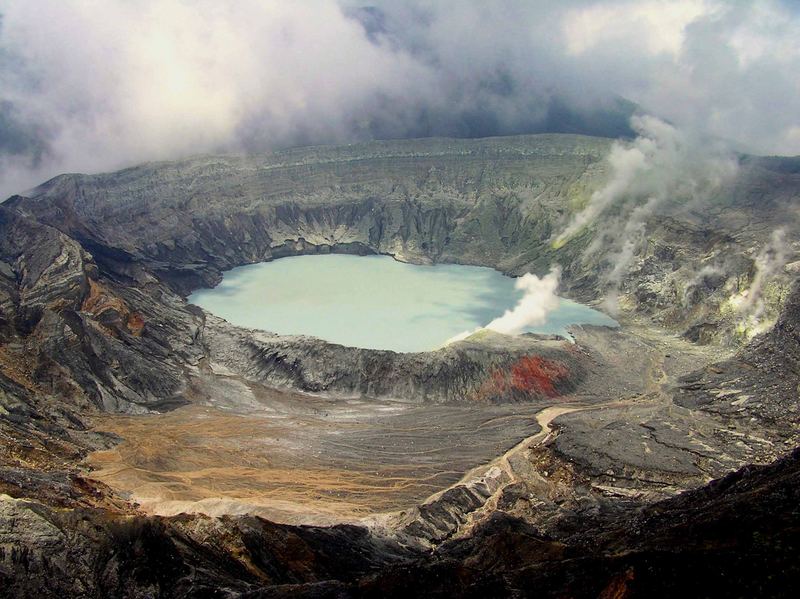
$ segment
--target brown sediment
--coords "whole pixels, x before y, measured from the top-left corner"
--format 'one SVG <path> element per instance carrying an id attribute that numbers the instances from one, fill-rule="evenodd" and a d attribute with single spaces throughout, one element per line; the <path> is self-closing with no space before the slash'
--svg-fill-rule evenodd
<path id="1" fill-rule="evenodd" d="M 81 310 L 99 318 L 110 313 L 113 321 L 118 321 L 120 325 L 126 327 L 129 332 L 135 336 L 140 336 L 145 325 L 142 315 L 131 310 L 124 300 L 118 297 L 97 281 L 89 278 L 88 283 L 89 287 L 88 292 L 81 305 Z"/>
<path id="2" fill-rule="evenodd" d="M 13 351 L 8 346 L 0 345 L 0 372 L 15 383 L 30 391 L 38 391 L 39 387 L 31 377 L 33 367 L 30 362 L 30 355 L 23 351 Z"/>
<path id="3" fill-rule="evenodd" d="M 90 476 L 129 496 L 147 512 L 164 515 L 198 511 L 212 515 L 247 512 L 286 522 L 328 522 L 353 520 L 372 514 L 406 509 L 458 480 L 465 471 L 504 450 L 536 430 L 534 406 L 498 409 L 485 415 L 474 409 L 455 413 L 448 425 L 455 433 L 441 436 L 437 407 L 403 409 L 390 416 L 380 416 L 381 406 L 369 406 L 352 418 L 347 407 L 326 404 L 324 415 L 304 413 L 288 417 L 265 413 L 238 414 L 211 407 L 193 405 L 160 415 L 132 416 L 105 416 L 94 420 L 98 429 L 118 434 L 125 440 L 114 448 L 89 454 L 87 465 L 94 470 Z M 454 437 L 464 438 L 464 442 L 454 442 Z"/>
<path id="4" fill-rule="evenodd" d="M 144 329 L 145 323 L 143 318 L 140 313 L 132 312 L 128 316 L 127 323 L 127 327 L 130 332 L 135 336 L 140 336 Z"/>
<path id="5" fill-rule="evenodd" d="M 87 296 L 85 297 L 81 306 L 81 310 L 89 313 L 98 316 L 107 311 L 112 309 L 121 314 L 127 314 L 129 310 L 126 304 L 120 299 L 112 294 L 102 285 L 96 281 L 88 279 L 89 288 Z"/>

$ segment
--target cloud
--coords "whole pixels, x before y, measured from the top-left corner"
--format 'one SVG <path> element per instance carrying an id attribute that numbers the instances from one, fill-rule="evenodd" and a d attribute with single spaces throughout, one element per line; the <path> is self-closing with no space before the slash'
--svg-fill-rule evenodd
<path id="1" fill-rule="evenodd" d="M 710 3 L 700 0 L 679 0 L 668 2 L 650 0 L 634 3 L 601 3 L 568 11 L 565 21 L 567 51 L 574 55 L 581 55 L 592 51 L 598 47 L 611 45 L 626 46 L 630 44 L 632 35 L 636 35 L 636 41 L 651 54 L 666 53 L 678 57 L 685 40 L 687 26 L 709 12 Z"/>
<path id="2" fill-rule="evenodd" d="M 231 3 L 140 0 L 128 2 L 13 2 L 3 9 L 3 87 L 7 101 L 26 122 L 38 123 L 48 147 L 44 168 L 31 167 L 42 174 L 53 164 L 68 170 L 97 170 L 133 161 L 175 157 L 192 153 L 246 148 L 248 140 L 260 140 L 264 148 L 310 140 L 327 141 L 344 137 L 352 119 L 376 96 L 400 97 L 407 82 L 426 78 L 425 69 L 407 57 L 367 41 L 359 24 L 344 17 L 334 2 L 296 3 L 246 1 Z"/>
<path id="3" fill-rule="evenodd" d="M 432 135 L 477 136 L 543 131 L 569 131 L 615 136 L 632 134 L 626 122 L 634 109 L 623 97 L 685 129 L 734 140 L 743 148 L 766 153 L 800 153 L 800 14 L 778 1 L 732 3 L 710 0 L 576 0 L 561 3 L 520 1 L 478 2 L 378 2 L 369 9 L 350 1 L 208 0 L 1 0 L 0 11 L 0 193 L 4 196 L 61 172 L 109 170 L 141 161 L 220 151 L 263 150 L 293 145 Z"/>

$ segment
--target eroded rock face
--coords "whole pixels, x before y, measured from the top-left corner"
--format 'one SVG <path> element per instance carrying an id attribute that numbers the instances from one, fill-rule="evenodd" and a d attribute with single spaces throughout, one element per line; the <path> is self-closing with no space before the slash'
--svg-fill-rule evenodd
<path id="1" fill-rule="evenodd" d="M 800 326 L 800 287 L 795 286 L 785 303 L 784 309 L 775 326 L 768 332 L 760 336 L 730 359 L 710 365 L 683 378 L 676 393 L 676 404 L 723 415 L 740 420 L 755 419 L 786 430 L 794 436 L 793 426 L 800 418 Z"/>
<path id="2" fill-rule="evenodd" d="M 427 596 L 511 596 L 644 597 L 757 595 L 775 597 L 790 597 L 800 574 L 796 557 L 797 515 L 791 507 L 798 497 L 798 455 L 797 451 L 769 466 L 745 468 L 707 486 L 646 507 L 631 505 L 616 511 L 585 503 L 571 521 L 562 519 L 559 528 L 532 526 L 517 518 L 497 514 L 468 538 L 446 542 L 432 558 L 388 568 L 353 590 L 354 596 L 407 596 L 412 593 Z"/>
<path id="3" fill-rule="evenodd" d="M 194 288 L 216 284 L 225 268 L 290 255 L 321 252 L 384 253 L 413 262 L 443 261 L 491 266 L 511 274 L 546 271 L 554 262 L 563 266 L 563 289 L 582 301 L 599 300 L 606 291 L 603 275 L 614 268 L 615 255 L 602 248 L 587 250 L 595 234 L 611 226 L 604 218 L 557 250 L 551 240 L 607 176 L 604 158 L 611 140 L 567 135 L 544 135 L 482 140 L 422 140 L 387 142 L 331 148 L 310 148 L 260 156 L 208 157 L 168 163 L 155 163 L 104 175 L 62 175 L 44 184 L 26 198 L 12 197 L 5 205 L 64 232 L 90 252 L 102 271 L 139 286 L 154 275 L 183 296 Z M 757 273 L 756 256 L 775 229 L 784 228 L 790 241 L 800 228 L 797 211 L 792 209 L 800 174 L 790 161 L 744 157 L 737 176 L 708 199 L 666 208 L 646 221 L 647 244 L 638 250 L 620 286 L 622 311 L 647 315 L 659 324 L 703 343 L 738 343 L 752 336 L 730 300 L 747 289 Z M 774 321 L 791 277 L 787 272 L 776 279 L 768 295 L 766 320 Z M 787 262 L 796 261 L 796 251 L 789 243 Z"/>
<path id="4" fill-rule="evenodd" d="M 87 287 L 87 268 L 91 259 L 78 243 L 55 229 L 30 220 L 13 211 L 2 208 L 0 212 L 0 224 L 3 234 L 0 244 L 4 265 L 0 273 L 0 283 L 2 290 L 2 328 L 8 336 L 14 330 L 29 333 L 43 313 L 49 309 L 77 309 Z"/>
<path id="5" fill-rule="evenodd" d="M 16 364 L 27 370 L 37 391 L 72 398 L 79 406 L 91 403 L 106 411 L 136 410 L 177 401 L 182 388 L 183 367 L 201 357 L 200 349 L 191 347 L 203 317 L 188 312 L 182 300 L 157 284 L 146 290 L 123 286 L 104 278 L 93 259 L 78 243 L 49 226 L 35 223 L 0 205 L 0 228 L 3 234 L 2 258 L 18 274 L 6 283 L 4 318 L 8 344 L 4 346 L 3 357 L 11 373 Z"/>
<path id="6" fill-rule="evenodd" d="M 336 578 L 333 588 L 341 587 L 390 562 L 404 561 L 415 554 L 393 543 L 376 539 L 359 527 L 308 528 L 280 526 L 252 517 L 213 519 L 200 516 L 184 516 L 168 519 L 148 518 L 91 510 L 56 511 L 36 502 L 24 501 L 0 495 L 0 579 L 7 597 L 42 596 L 133 596 L 137 597 L 234 596 L 268 586 L 300 584 L 311 586 Z"/>
<path id="7" fill-rule="evenodd" d="M 106 176 L 62 175 L 39 188 L 31 198 L 13 198 L 6 204 L 60 229 L 81 242 L 107 270 L 135 276 L 133 263 L 144 267 L 182 291 L 217 282 L 221 269 L 292 254 L 334 250 L 391 254 L 414 262 L 443 261 L 491 265 L 510 271 L 519 270 L 547 250 L 552 226 L 572 194 L 598 183 L 609 141 L 576 136 L 534 136 L 484 141 L 428 140 L 302 150 L 257 157 L 215 157 L 177 163 L 148 165 Z"/>
<path id="8" fill-rule="evenodd" d="M 269 386 L 287 387 L 312 392 L 346 396 L 388 398 L 427 402 L 492 402 L 527 401 L 566 393 L 574 389 L 584 376 L 586 358 L 564 339 L 553 340 L 533 335 L 510 338 L 498 335 L 460 342 L 433 352 L 407 353 L 346 347 L 307 337 L 280 336 L 268 333 L 240 329 L 208 314 L 202 336 L 211 361 L 234 373 Z M 545 359 L 554 371 L 546 373 L 546 386 L 531 384 L 505 387 L 491 392 L 491 383 L 500 376 L 511 378 L 525 359 Z"/>

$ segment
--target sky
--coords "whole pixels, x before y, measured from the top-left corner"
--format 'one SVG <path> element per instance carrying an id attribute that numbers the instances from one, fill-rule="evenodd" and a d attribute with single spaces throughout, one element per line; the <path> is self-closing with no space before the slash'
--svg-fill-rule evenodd
<path id="1" fill-rule="evenodd" d="M 101 172 L 143 162 L 211 152 L 261 151 L 291 146 L 432 135 L 468 137 L 549 131 L 568 131 L 611 136 L 634 135 L 627 121 L 634 109 L 657 116 L 694 135 L 725 140 L 738 150 L 758 153 L 800 155 L 800 12 L 790 0 L 580 0 L 559 2 L 468 0 L 362 2 L 319 0 L 0 0 L 0 198 L 27 189 L 61 172 Z"/>

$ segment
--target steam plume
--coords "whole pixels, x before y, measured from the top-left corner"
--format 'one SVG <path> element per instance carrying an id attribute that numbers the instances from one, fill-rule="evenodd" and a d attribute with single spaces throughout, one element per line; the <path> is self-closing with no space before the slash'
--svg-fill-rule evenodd
<path id="1" fill-rule="evenodd" d="M 703 139 L 652 116 L 636 116 L 631 119 L 632 127 L 639 135 L 632 143 L 615 142 L 608 158 L 610 178 L 602 188 L 594 192 L 585 208 L 575 215 L 553 242 L 558 248 L 585 227 L 602 222 L 602 231 L 597 234 L 584 253 L 584 259 L 593 259 L 601 248 L 611 248 L 607 255 L 610 266 L 601 277 L 607 293 L 606 307 L 615 311 L 619 288 L 633 261 L 645 242 L 646 224 L 649 218 L 658 213 L 667 213 L 678 206 L 707 197 L 735 174 L 737 166 L 732 154 L 724 145 Z M 614 216 L 606 215 L 613 208 Z"/>
<path id="2" fill-rule="evenodd" d="M 559 306 L 559 298 L 557 294 L 561 273 L 560 268 L 556 266 L 551 268 L 548 274 L 540 278 L 532 273 L 528 273 L 518 278 L 515 283 L 516 288 L 525 293 L 515 306 L 493 320 L 484 327 L 469 331 L 465 331 L 448 340 L 445 345 L 464 339 L 482 329 L 490 330 L 507 335 L 516 335 L 522 333 L 526 328 L 542 324 L 546 321 L 548 315 Z"/>
<path id="3" fill-rule="evenodd" d="M 491 321 L 485 328 L 504 334 L 511 335 L 519 334 L 526 328 L 544 323 L 549 313 L 558 307 L 559 301 L 557 293 L 560 277 L 560 269 L 554 266 L 548 274 L 541 278 L 529 272 L 516 280 L 515 287 L 525 293 L 514 308 L 508 310 L 501 316 Z"/>
<path id="4" fill-rule="evenodd" d="M 748 289 L 734 300 L 735 305 L 741 316 L 741 328 L 745 331 L 753 333 L 761 332 L 766 305 L 764 294 L 765 286 L 783 267 L 787 261 L 789 253 L 784 228 L 774 230 L 769 241 L 760 250 L 755 260 L 756 273 Z"/>
<path id="5" fill-rule="evenodd" d="M 709 282 L 717 281 L 717 283 L 725 280 L 727 271 L 724 267 L 717 264 L 706 264 L 701 267 L 685 285 L 682 295 L 682 304 L 684 308 L 689 308 L 692 303 L 692 294 L 699 288 L 701 288 Z"/>

